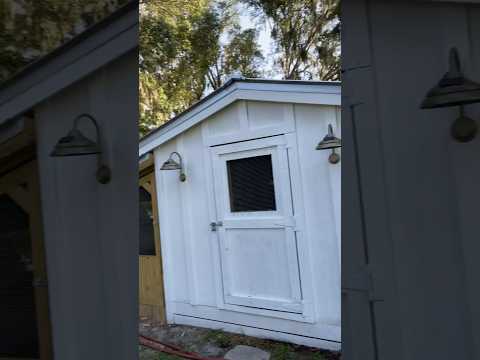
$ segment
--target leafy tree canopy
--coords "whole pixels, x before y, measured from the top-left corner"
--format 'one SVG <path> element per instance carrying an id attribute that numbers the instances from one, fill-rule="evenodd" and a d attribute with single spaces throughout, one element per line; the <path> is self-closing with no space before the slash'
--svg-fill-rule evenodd
<path id="1" fill-rule="evenodd" d="M 29 63 L 50 52 L 88 27 L 106 16 L 127 2 L 129 0 L 72 0 L 68 1 L 60 0 L 0 0 L 0 82 L 2 82 L 17 72 Z"/>
<path id="2" fill-rule="evenodd" d="M 145 133 L 197 102 L 206 92 L 219 88 L 231 74 L 238 72 L 247 77 L 261 77 L 266 73 L 264 56 L 258 43 L 258 29 L 268 22 L 273 45 L 274 66 L 284 79 L 307 79 L 338 80 L 340 76 L 340 37 L 339 0 L 143 0 L 141 11 L 140 51 L 140 90 L 141 134 Z M 238 25 L 238 5 L 243 3 L 258 21 L 257 28 L 243 29 Z"/>
<path id="3" fill-rule="evenodd" d="M 262 77 L 266 72 L 266 59 L 258 43 L 258 31 L 267 23 L 273 43 L 273 53 L 274 65 L 284 79 L 310 79 L 337 80 L 340 76 L 340 39 L 339 0 L 140 0 L 140 54 L 139 58 L 140 132 L 144 134 L 190 106 L 207 93 L 221 86 L 229 76 L 237 72 L 247 77 Z M 51 51 L 130 0 L 0 0 L 0 82 L 7 79 L 31 62 Z M 249 9 L 259 26 L 246 29 L 240 27 L 238 10 L 240 2 Z"/>
<path id="4" fill-rule="evenodd" d="M 235 8 L 236 2 L 232 0 L 192 0 L 187 2 L 183 0 L 146 0 L 141 3 L 140 52 L 140 131 L 144 134 L 190 106 L 201 98 L 208 89 L 215 89 L 221 86 L 227 77 L 238 70 L 246 76 L 256 77 L 260 75 L 260 62 L 262 55 L 256 42 L 257 34 L 255 30 L 241 30 L 238 24 L 238 18 Z M 226 32 L 229 43 L 223 45 L 221 37 Z"/>
<path id="5" fill-rule="evenodd" d="M 204 89 L 204 76 L 215 52 L 220 32 L 220 24 L 218 19 L 210 9 L 206 0 L 190 0 L 188 6 L 181 0 L 168 0 L 164 1 L 146 1 L 142 3 L 140 11 L 141 16 L 140 29 L 140 96 L 141 132 L 145 132 L 166 120 L 177 111 L 183 109 L 200 97 Z"/>
<path id="6" fill-rule="evenodd" d="M 208 87 L 212 89 L 217 89 L 223 84 L 228 77 L 235 74 L 239 74 L 244 77 L 255 78 L 261 77 L 263 72 L 262 70 L 264 57 L 257 43 L 258 31 L 252 28 L 250 29 L 242 30 L 238 24 L 228 31 L 229 42 L 222 46 L 218 47 L 214 63 L 210 65 L 207 73 Z"/>
<path id="7" fill-rule="evenodd" d="M 263 20 L 267 20 L 271 25 L 271 35 L 275 48 L 275 64 L 279 67 L 284 79 L 306 79 L 339 80 L 340 76 L 340 0 L 242 0 L 252 11 L 254 15 Z"/>

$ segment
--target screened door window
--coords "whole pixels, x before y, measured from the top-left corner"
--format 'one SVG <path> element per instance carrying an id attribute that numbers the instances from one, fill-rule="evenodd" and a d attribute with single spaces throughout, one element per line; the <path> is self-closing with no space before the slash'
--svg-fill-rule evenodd
<path id="1" fill-rule="evenodd" d="M 253 157 L 231 160 L 227 160 L 227 166 L 229 187 L 230 205 L 231 212 L 273 211 L 276 210 L 275 192 L 272 165 L 272 159 L 271 155 L 262 155 Z"/>
<path id="2" fill-rule="evenodd" d="M 139 237 L 140 241 L 139 248 L 140 255 L 155 255 L 155 244 L 154 225 L 153 218 L 152 199 L 151 195 L 144 187 L 140 186 L 139 189 L 139 228 L 140 232 Z"/>

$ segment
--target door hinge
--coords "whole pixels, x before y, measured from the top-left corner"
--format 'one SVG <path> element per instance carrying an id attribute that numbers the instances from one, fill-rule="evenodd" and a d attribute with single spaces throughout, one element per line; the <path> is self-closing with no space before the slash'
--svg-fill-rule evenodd
<path id="1" fill-rule="evenodd" d="M 210 223 L 210 227 L 211 231 L 217 231 L 217 228 L 221 226 L 223 226 L 223 222 L 222 221 L 218 221 L 216 222 L 212 222 Z"/>

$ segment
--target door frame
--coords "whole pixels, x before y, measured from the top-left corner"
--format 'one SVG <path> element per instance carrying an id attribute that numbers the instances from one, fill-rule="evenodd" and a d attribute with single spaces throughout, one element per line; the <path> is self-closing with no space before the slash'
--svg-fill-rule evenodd
<path id="1" fill-rule="evenodd" d="M 290 177 L 291 200 L 293 209 L 294 229 L 296 235 L 297 251 L 303 310 L 302 313 L 292 313 L 266 309 L 261 309 L 231 304 L 225 302 L 223 283 L 220 237 L 217 232 L 210 231 L 210 238 L 212 246 L 216 291 L 217 307 L 221 309 L 250 314 L 284 319 L 312 324 L 316 322 L 315 296 L 310 246 L 306 234 L 303 195 L 300 173 L 298 149 L 295 133 L 276 135 L 264 138 L 256 138 L 244 140 L 234 143 L 218 144 L 204 148 L 207 159 L 207 183 L 209 204 L 208 205 L 211 222 L 218 222 L 218 213 L 214 165 L 214 158 L 220 146 L 230 145 L 241 149 L 247 144 L 254 144 L 258 147 L 251 146 L 250 149 L 260 149 L 275 146 L 285 150 L 285 159 L 287 163 L 280 176 L 285 176 L 285 169 Z"/>
<path id="2" fill-rule="evenodd" d="M 23 155 L 18 157 L 18 163 L 13 167 L 10 156 L 9 171 L 0 175 L 0 193 L 7 193 L 29 216 L 29 226 L 32 248 L 33 282 L 34 296 L 37 322 L 39 351 L 40 360 L 49 360 L 53 359 L 52 333 L 49 303 L 47 268 L 44 238 L 38 166 L 34 151 L 29 158 Z M 24 183 L 27 178 L 31 185 L 26 188 L 17 186 Z"/>

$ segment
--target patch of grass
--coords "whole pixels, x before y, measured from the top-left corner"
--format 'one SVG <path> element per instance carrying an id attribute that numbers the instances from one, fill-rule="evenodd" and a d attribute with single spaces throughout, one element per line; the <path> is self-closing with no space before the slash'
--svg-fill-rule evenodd
<path id="1" fill-rule="evenodd" d="M 327 360 L 327 358 L 322 354 L 318 352 L 316 352 L 312 354 L 312 360 Z"/>
<path id="2" fill-rule="evenodd" d="M 280 344 L 273 345 L 271 351 L 272 360 L 294 360 L 295 358 L 295 353 L 293 347 L 287 344 L 283 343 L 278 343 Z"/>
<path id="3" fill-rule="evenodd" d="M 280 342 L 268 339 L 255 338 L 242 334 L 231 333 L 220 330 L 207 329 L 176 325 L 171 338 L 163 338 L 163 340 L 169 342 L 182 348 L 187 351 L 202 353 L 211 351 L 211 347 L 220 348 L 215 350 L 222 356 L 230 349 L 238 345 L 244 345 L 256 347 L 271 353 L 271 360 L 340 360 L 342 356 L 338 353 L 288 343 Z M 139 351 L 140 355 L 140 360 L 181 360 L 181 358 L 153 351 L 149 349 L 140 347 Z M 183 327 L 185 331 L 184 333 L 179 332 Z"/>
<path id="4" fill-rule="evenodd" d="M 182 360 L 182 358 L 175 356 L 167 354 L 161 353 L 160 353 L 158 357 L 158 360 Z"/>
<path id="5" fill-rule="evenodd" d="M 155 351 L 151 349 L 141 346 L 139 348 L 139 360 L 182 360 L 182 358 L 175 356 Z"/>
<path id="6" fill-rule="evenodd" d="M 233 344 L 231 337 L 226 333 L 220 330 L 211 330 L 206 333 L 204 337 L 205 341 L 211 342 L 217 345 L 222 348 L 227 348 L 232 346 Z"/>

